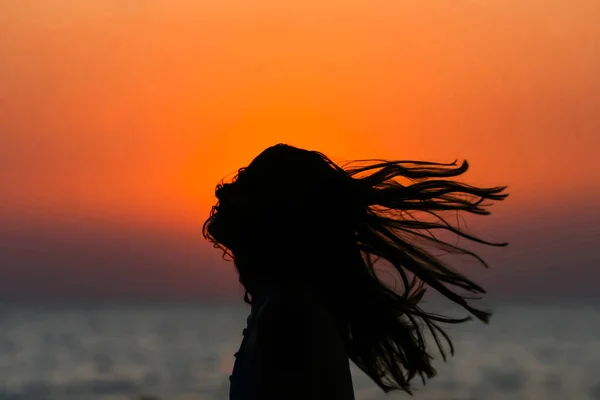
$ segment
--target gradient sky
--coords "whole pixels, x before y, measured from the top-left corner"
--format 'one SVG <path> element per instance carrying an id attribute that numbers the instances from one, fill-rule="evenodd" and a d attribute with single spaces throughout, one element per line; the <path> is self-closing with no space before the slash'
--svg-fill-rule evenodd
<path id="1" fill-rule="evenodd" d="M 216 182 L 247 163 L 265 147 L 281 142 L 323 151 L 335 160 L 376 157 L 448 161 L 467 158 L 473 167 L 465 179 L 479 185 L 509 184 L 510 199 L 496 207 L 493 216 L 470 223 L 470 229 L 493 240 L 510 241 L 509 249 L 485 250 L 493 269 L 478 273 L 492 293 L 514 296 L 568 296 L 593 294 L 600 279 L 600 170 L 597 159 L 600 146 L 600 3 L 596 0 L 423 0 L 302 0 L 139 1 L 21 0 L 0 2 L 0 296 L 199 298 L 237 295 L 237 282 L 231 267 L 201 237 L 200 227 L 214 201 L 213 190 Z"/>

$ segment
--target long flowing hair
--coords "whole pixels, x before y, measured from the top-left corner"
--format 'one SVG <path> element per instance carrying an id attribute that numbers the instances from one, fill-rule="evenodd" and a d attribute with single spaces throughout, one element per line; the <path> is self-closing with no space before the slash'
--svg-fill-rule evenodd
<path id="1" fill-rule="evenodd" d="M 452 180 L 468 171 L 468 162 L 441 163 L 406 160 L 395 161 L 363 160 L 339 166 L 323 154 L 280 144 L 267 149 L 229 183 L 220 183 L 216 190 L 219 201 L 204 225 L 204 236 L 235 260 L 249 300 L 258 277 L 283 279 L 285 268 L 245 267 L 245 249 L 258 247 L 257 236 L 264 242 L 269 232 L 276 232 L 268 238 L 272 241 L 289 231 L 286 243 L 293 242 L 302 247 L 324 245 L 313 252 L 302 250 L 315 259 L 317 251 L 322 262 L 311 262 L 318 267 L 304 267 L 305 272 L 294 271 L 294 276 L 308 279 L 322 296 L 333 314 L 350 359 L 384 391 L 399 390 L 412 393 L 412 379 L 418 375 L 424 382 L 436 374 L 426 334 L 428 330 L 443 359 L 454 352 L 452 341 L 440 324 L 462 323 L 473 317 L 487 323 L 491 313 L 475 306 L 472 301 L 479 299 L 485 290 L 458 271 L 435 252 L 468 256 L 487 267 L 486 262 L 474 252 L 435 233 L 441 232 L 481 244 L 504 247 L 507 243 L 491 243 L 469 233 L 448 218 L 459 213 L 488 215 L 490 202 L 506 199 L 505 186 L 482 188 Z M 421 301 L 428 287 L 469 312 L 464 318 L 453 318 L 422 310 Z M 401 278 L 403 288 L 395 289 L 382 281 L 376 266 L 383 262 Z M 283 258 L 289 249 L 281 241 L 278 255 Z M 284 211 L 288 217 L 281 222 Z"/>

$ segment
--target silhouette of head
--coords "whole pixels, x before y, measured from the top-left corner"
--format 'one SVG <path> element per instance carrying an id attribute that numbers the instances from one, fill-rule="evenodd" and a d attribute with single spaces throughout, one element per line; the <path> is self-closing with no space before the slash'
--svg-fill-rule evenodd
<path id="1" fill-rule="evenodd" d="M 279 144 L 266 149 L 246 167 L 239 170 L 231 183 L 222 183 L 217 186 L 216 195 L 218 202 L 205 226 L 205 230 L 214 243 L 231 253 L 240 274 L 240 280 L 249 291 L 258 279 L 262 282 L 288 278 L 301 279 L 302 271 L 306 271 L 310 265 L 318 264 L 322 266 L 322 262 L 341 239 L 351 237 L 352 226 L 360 215 L 361 204 L 357 200 L 357 182 L 320 152 L 301 149 L 283 144 Z M 303 269 L 297 268 L 299 264 L 304 264 Z M 321 269 L 321 274 L 328 272 Z"/>

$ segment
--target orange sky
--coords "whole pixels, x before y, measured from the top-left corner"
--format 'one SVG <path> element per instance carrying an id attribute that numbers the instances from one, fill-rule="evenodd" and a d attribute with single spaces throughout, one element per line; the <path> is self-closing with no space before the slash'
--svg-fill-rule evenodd
<path id="1" fill-rule="evenodd" d="M 368 158 L 417 158 L 444 161 L 466 158 L 472 163 L 469 181 L 480 184 L 509 184 L 513 198 L 499 209 L 497 223 L 504 224 L 524 216 L 555 212 L 566 199 L 584 206 L 600 201 L 600 168 L 594 166 L 600 144 L 600 3 L 596 0 L 445 0 L 417 1 L 395 0 L 303 0 L 137 1 L 22 0 L 0 2 L 0 221 L 9 219 L 15 228 L 46 219 L 59 224 L 111 223 L 177 232 L 198 227 L 211 206 L 214 183 L 248 162 L 262 149 L 278 142 L 317 149 L 337 159 Z"/>

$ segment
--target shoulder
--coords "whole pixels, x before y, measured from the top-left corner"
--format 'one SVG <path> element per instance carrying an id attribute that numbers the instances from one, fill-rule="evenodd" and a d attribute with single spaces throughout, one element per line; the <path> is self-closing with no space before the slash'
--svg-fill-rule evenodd
<path id="1" fill-rule="evenodd" d="M 286 288 L 276 292 L 271 295 L 261 308 L 257 316 L 257 323 L 265 330 L 273 331 L 290 330 L 299 330 L 303 331 L 312 330 L 316 328 L 329 328 L 333 323 L 329 313 L 324 305 L 317 296 L 308 291 L 297 288 Z"/>
<path id="2" fill-rule="evenodd" d="M 291 368 L 289 364 L 290 357 L 295 360 L 294 366 L 298 371 L 303 370 L 303 374 L 313 374 L 324 369 L 337 367 L 347 360 L 347 354 L 333 319 L 325 306 L 318 297 L 307 291 L 297 290 L 281 291 L 272 296 L 266 301 L 257 315 L 256 332 L 256 348 L 265 365 L 276 366 L 287 365 L 287 369 Z"/>
<path id="3" fill-rule="evenodd" d="M 257 344 L 264 350 L 275 351 L 293 348 L 304 353 L 296 355 L 303 357 L 320 357 L 313 353 L 325 350 L 329 352 L 337 348 L 336 352 L 345 353 L 340 336 L 331 314 L 319 297 L 307 290 L 300 288 L 286 288 L 275 293 L 264 303 L 257 315 L 256 324 Z"/>
<path id="4" fill-rule="evenodd" d="M 269 399 L 280 399 L 282 393 L 287 393 L 286 398 L 293 399 L 329 399 L 338 398 L 342 392 L 350 399 L 352 388 L 348 359 L 333 323 L 325 307 L 315 295 L 298 290 L 276 292 L 263 304 L 256 317 L 258 381 L 260 398 Z M 290 393 L 290 386 L 295 389 Z"/>

